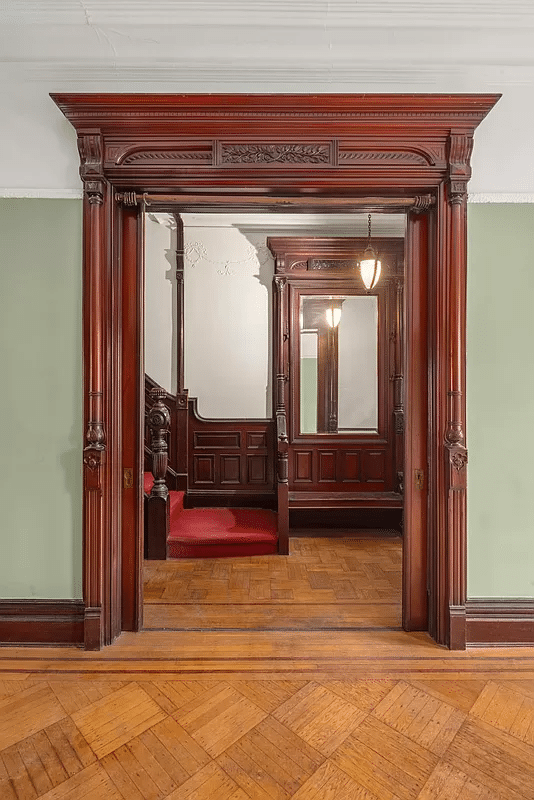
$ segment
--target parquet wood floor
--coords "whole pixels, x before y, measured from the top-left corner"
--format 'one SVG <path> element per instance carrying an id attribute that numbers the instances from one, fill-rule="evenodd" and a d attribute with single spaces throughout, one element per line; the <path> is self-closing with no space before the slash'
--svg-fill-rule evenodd
<path id="1" fill-rule="evenodd" d="M 0 649 L 0 800 L 534 800 L 534 648 L 482 649 L 450 652 L 434 644 L 426 634 L 364 627 L 358 630 L 311 631 L 293 630 L 146 631 L 122 634 L 113 645 L 97 653 L 74 648 L 7 647 Z"/>
<path id="2" fill-rule="evenodd" d="M 402 543 L 399 537 L 386 536 L 378 538 L 355 534 L 345 538 L 291 538 L 290 556 L 276 555 L 218 559 L 184 559 L 172 561 L 147 561 L 144 568 L 144 629 L 161 630 L 318 630 L 376 628 L 401 629 L 401 573 Z"/>
<path id="3" fill-rule="evenodd" d="M 122 671 L 108 669 L 124 655 L 124 642 L 98 655 L 53 650 L 48 661 L 45 652 L 28 649 L 25 674 L 13 671 L 25 660 L 20 648 L 7 648 L 0 663 L 7 670 L 0 679 L 0 799 L 7 800 L 321 800 L 534 800 L 534 650 L 527 651 L 513 677 L 465 678 L 458 666 L 488 660 L 486 650 L 480 659 L 472 655 L 450 658 L 456 673 L 422 678 L 416 670 L 402 678 L 362 678 L 347 674 L 334 678 L 220 677 L 215 670 L 201 677 L 141 670 L 139 661 L 122 662 Z M 79 669 L 63 675 L 61 667 L 71 662 Z M 410 650 L 417 649 L 417 639 L 412 639 Z"/>

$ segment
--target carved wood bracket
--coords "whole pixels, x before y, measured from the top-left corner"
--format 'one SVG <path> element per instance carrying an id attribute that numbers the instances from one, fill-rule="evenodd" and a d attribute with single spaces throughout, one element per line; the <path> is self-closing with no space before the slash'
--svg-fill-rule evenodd
<path id="1" fill-rule="evenodd" d="M 448 197 L 450 205 L 459 204 L 465 204 L 467 201 L 467 184 L 471 176 L 471 169 L 470 162 L 473 146 L 473 136 L 465 133 L 458 133 L 452 132 L 449 138 L 448 179 Z"/>

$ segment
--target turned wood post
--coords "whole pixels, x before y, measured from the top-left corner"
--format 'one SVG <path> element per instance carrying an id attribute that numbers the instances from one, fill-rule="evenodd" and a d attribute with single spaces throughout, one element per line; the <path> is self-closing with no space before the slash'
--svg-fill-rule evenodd
<path id="1" fill-rule="evenodd" d="M 163 401 L 166 396 L 165 390 L 158 388 L 153 388 L 150 393 L 154 402 L 147 414 L 147 421 L 151 436 L 152 470 L 154 481 L 150 494 L 146 502 L 146 522 L 145 526 L 146 546 L 145 550 L 147 559 L 154 560 L 162 560 L 166 559 L 167 540 L 169 532 L 169 492 L 166 482 L 166 476 L 168 460 L 168 449 L 166 437 L 170 426 L 170 413 Z"/>
<path id="2" fill-rule="evenodd" d="M 277 463 L 278 539 L 278 552 L 282 554 L 289 554 L 289 525 L 288 440 L 286 397 L 286 383 L 288 379 L 286 370 L 287 358 L 288 324 L 286 308 L 286 299 L 287 285 L 285 277 L 275 276 L 274 280 L 275 292 L 276 335 L 275 347 L 276 369 L 276 386 L 275 391 L 276 411 Z"/>
<path id="3" fill-rule="evenodd" d="M 404 282 L 402 278 L 397 276 L 393 282 L 395 294 L 395 308 L 394 327 L 392 333 L 394 348 L 393 405 L 393 415 L 395 440 L 395 466 L 397 485 L 397 491 L 402 494 L 404 490 L 404 437 L 405 427 L 404 404 L 404 354 L 403 350 L 404 336 Z"/>

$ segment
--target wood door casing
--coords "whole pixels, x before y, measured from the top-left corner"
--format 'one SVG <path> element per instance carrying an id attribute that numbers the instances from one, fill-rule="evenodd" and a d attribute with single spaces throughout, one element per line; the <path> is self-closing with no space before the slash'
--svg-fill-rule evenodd
<path id="1" fill-rule="evenodd" d="M 429 415 L 425 430 L 416 432 L 427 440 L 429 467 L 424 495 L 429 497 L 429 630 L 438 642 L 457 648 L 465 646 L 466 589 L 465 287 L 466 283 L 466 205 L 474 131 L 498 100 L 500 95 L 433 95 L 371 94 L 281 95 L 55 94 L 51 97 L 77 130 L 84 196 L 84 487 L 83 491 L 85 646 L 93 650 L 111 642 L 121 625 L 120 581 L 129 582 L 134 603 L 140 576 L 124 574 L 125 557 L 121 552 L 122 442 L 135 434 L 135 409 L 125 410 L 120 388 L 123 332 L 118 207 L 151 204 L 151 210 L 276 210 L 414 211 L 428 215 L 431 224 L 427 372 L 429 379 Z M 277 479 L 283 483 L 287 471 L 283 458 L 278 462 Z M 409 329 L 405 341 L 413 341 Z"/>

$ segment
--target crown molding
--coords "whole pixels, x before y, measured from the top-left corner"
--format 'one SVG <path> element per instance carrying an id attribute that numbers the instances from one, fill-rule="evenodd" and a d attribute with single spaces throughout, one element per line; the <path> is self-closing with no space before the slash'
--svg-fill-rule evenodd
<path id="1" fill-rule="evenodd" d="M 123 25 L 164 26 L 205 25 L 207 20 L 210 25 L 240 27 L 246 25 L 328 27 L 425 27 L 432 26 L 493 28 L 534 26 L 534 7 L 526 0 L 465 0 L 435 0 L 430 4 L 415 3 L 411 0 L 381 0 L 380 4 L 372 0 L 332 0 L 327 3 L 321 0 L 256 0 L 253 4 L 246 0 L 170 0 L 94 0 L 9 0 L 2 15 L 4 24 L 45 25 L 80 25 L 98 27 Z"/>
<path id="2" fill-rule="evenodd" d="M 131 91 L 136 84 L 140 92 L 144 86 L 151 92 L 165 90 L 184 92 L 199 91 L 204 87 L 220 87 L 223 92 L 239 86 L 246 90 L 270 92 L 276 86 L 293 92 L 339 88 L 350 91 L 356 86 L 365 91 L 389 91 L 391 87 L 402 87 L 402 92 L 439 92 L 444 91 L 457 93 L 478 92 L 483 88 L 493 91 L 502 86 L 530 86 L 534 84 L 534 65 L 528 64 L 500 67 L 494 65 L 455 63 L 428 63 L 415 64 L 401 59 L 377 63 L 366 60 L 348 60 L 334 54 L 327 63 L 321 58 L 313 59 L 303 52 L 297 63 L 278 56 L 269 60 L 244 58 L 231 60 L 217 57 L 188 59 L 154 59 L 140 56 L 137 60 L 105 58 L 23 60 L 17 63 L 17 72 L 26 82 L 54 84 L 58 91 L 63 87 L 68 91 L 73 85 L 92 91 L 104 85 L 118 92 Z"/>

